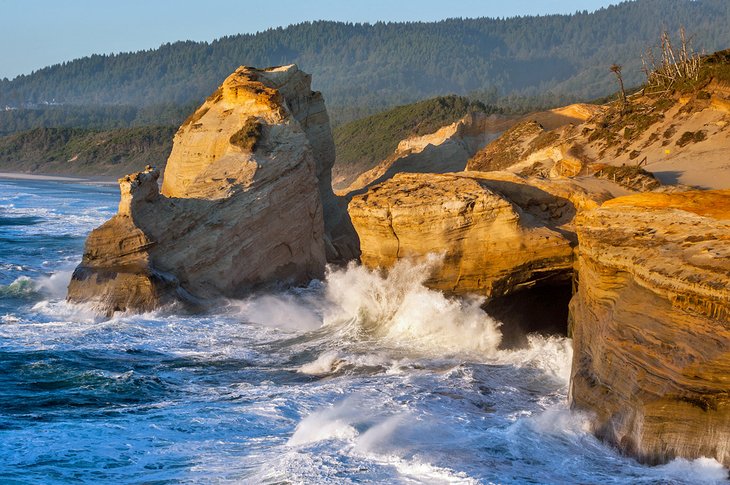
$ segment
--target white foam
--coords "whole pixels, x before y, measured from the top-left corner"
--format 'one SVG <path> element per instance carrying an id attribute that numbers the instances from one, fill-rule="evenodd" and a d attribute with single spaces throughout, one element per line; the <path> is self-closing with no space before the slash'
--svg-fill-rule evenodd
<path id="1" fill-rule="evenodd" d="M 434 267 L 440 263 L 440 258 L 430 257 L 420 261 L 401 260 L 386 274 L 351 263 L 346 269 L 330 269 L 327 274 L 326 295 L 328 306 L 325 316 L 325 324 L 331 326 L 350 326 L 357 332 L 364 332 L 384 339 L 391 343 L 407 346 L 416 350 L 431 352 L 494 354 L 501 339 L 498 323 L 481 310 L 481 300 L 475 298 L 451 299 L 439 292 L 426 288 L 424 284 Z"/>
<path id="2" fill-rule="evenodd" d="M 51 275 L 37 278 L 34 281 L 36 289 L 43 294 L 52 298 L 65 299 L 67 295 L 67 290 L 73 273 L 73 269 L 64 269 L 53 272 Z"/>
<path id="3" fill-rule="evenodd" d="M 541 434 L 546 434 L 555 436 L 576 438 L 582 437 L 592 432 L 592 420 L 589 414 L 568 409 L 566 405 L 556 405 L 546 409 L 541 413 L 535 415 L 529 418 L 529 424 L 533 429 Z"/>
<path id="4" fill-rule="evenodd" d="M 655 468 L 664 476 L 679 480 L 685 480 L 691 483 L 715 484 L 728 483 L 728 470 L 723 465 L 713 458 L 701 457 L 693 460 L 689 460 L 682 458 L 677 458 L 666 464 Z"/>
<path id="5" fill-rule="evenodd" d="M 570 379 L 573 352 L 571 340 L 563 337 L 552 336 L 548 337 L 537 335 L 527 335 L 528 347 L 521 349 L 500 351 L 496 357 L 499 362 L 513 365 L 517 367 L 532 367 L 540 369 L 567 385 Z"/>
<path id="6" fill-rule="evenodd" d="M 313 330 L 319 328 L 322 324 L 322 319 L 314 310 L 311 305 L 307 305 L 304 301 L 299 300 L 295 294 L 277 294 L 275 295 L 259 295 L 240 302 L 240 315 L 248 321 L 262 325 L 291 330 Z"/>
<path id="7" fill-rule="evenodd" d="M 388 417 L 383 421 L 371 427 L 358 438 L 355 448 L 356 451 L 365 454 L 382 453 L 390 439 L 397 429 L 405 424 L 407 418 L 405 414 L 401 413 Z"/>
<path id="8" fill-rule="evenodd" d="M 315 361 L 303 365 L 297 370 L 303 374 L 316 375 L 328 374 L 335 371 L 340 368 L 345 361 L 339 356 L 338 352 L 334 351 L 327 351 L 320 355 Z"/>
<path id="9" fill-rule="evenodd" d="M 360 415 L 359 400 L 355 397 L 351 397 L 329 408 L 315 412 L 304 418 L 297 426 L 294 433 L 287 443 L 290 446 L 299 446 L 332 439 L 343 440 L 353 440 L 359 432 L 351 425 Z"/>
<path id="10" fill-rule="evenodd" d="M 465 472 L 459 472 L 443 467 L 436 466 L 417 459 L 412 460 L 395 460 L 394 464 L 399 473 L 403 476 L 408 477 L 412 477 L 419 483 L 440 483 L 470 485 L 473 484 L 479 484 L 480 482 L 470 477 Z"/>

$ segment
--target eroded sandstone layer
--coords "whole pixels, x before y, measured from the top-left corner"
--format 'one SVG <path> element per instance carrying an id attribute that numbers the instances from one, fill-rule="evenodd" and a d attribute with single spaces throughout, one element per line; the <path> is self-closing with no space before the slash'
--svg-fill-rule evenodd
<path id="1" fill-rule="evenodd" d="M 596 433 L 628 453 L 650 463 L 664 462 L 676 456 L 688 458 L 711 457 L 730 467 L 730 190 L 671 194 L 651 193 L 622 197 L 608 201 L 598 209 L 579 215 L 576 226 L 579 240 L 578 290 L 571 303 L 571 313 L 574 355 L 571 389 L 572 406 L 593 412 Z"/>
<path id="2" fill-rule="evenodd" d="M 310 90 L 310 77 L 292 65 L 264 70 L 241 67 L 182 125 L 175 137 L 160 193 L 158 187 L 158 171 L 151 169 L 120 179 L 121 199 L 118 214 L 90 234 L 82 260 L 70 283 L 68 297 L 71 301 L 92 302 L 106 313 L 117 310 L 147 310 L 173 299 L 193 300 L 221 296 L 236 296 L 256 286 L 284 282 L 300 283 L 323 274 L 325 262 L 325 240 L 322 199 L 327 210 L 336 210 L 328 176 L 335 154 L 321 95 Z"/>
<path id="3" fill-rule="evenodd" d="M 577 211 L 596 207 L 611 196 L 602 192 L 589 193 L 572 180 L 548 181 L 534 179 L 528 180 L 509 173 L 462 172 L 447 174 L 397 174 L 387 181 L 352 199 L 349 206 L 349 212 L 360 239 L 362 263 L 370 267 L 390 268 L 398 259 L 423 257 L 429 254 L 443 254 L 443 260 L 428 282 L 429 286 L 452 293 L 473 293 L 491 297 L 500 296 L 538 285 L 570 280 L 572 274 L 574 238 L 572 222 Z"/>

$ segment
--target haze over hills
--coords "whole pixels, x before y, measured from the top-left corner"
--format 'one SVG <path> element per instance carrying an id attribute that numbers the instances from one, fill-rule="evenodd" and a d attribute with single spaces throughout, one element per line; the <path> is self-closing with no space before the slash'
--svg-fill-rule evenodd
<path id="1" fill-rule="evenodd" d="M 202 100 L 226 75 L 240 65 L 264 66 L 294 63 L 313 75 L 313 87 L 323 92 L 335 123 L 350 120 L 393 106 L 443 94 L 467 94 L 488 103 L 509 95 L 548 97 L 563 102 L 604 96 L 615 89 L 615 81 L 606 68 L 613 62 L 623 63 L 626 82 L 630 85 L 641 82 L 640 53 L 655 41 L 662 30 L 676 31 L 682 24 L 694 36 L 694 47 L 709 52 L 730 46 L 730 4 L 724 0 L 638 0 L 587 13 L 503 19 L 452 19 L 436 22 L 353 24 L 338 22 L 308 22 L 258 33 L 225 37 L 212 42 L 179 42 L 151 50 L 113 55 L 96 55 L 56 65 L 10 80 L 0 80 L 0 105 L 21 108 L 47 103 L 84 106 L 115 105 L 103 118 L 79 122 L 78 109 L 45 108 L 53 113 L 53 123 L 22 109 L 5 112 L 0 122 L 4 133 L 40 126 L 80 126 L 98 128 L 161 123 L 160 117 L 169 115 L 172 105 L 181 115 Z M 146 110 L 152 113 L 141 120 L 129 110 Z"/>

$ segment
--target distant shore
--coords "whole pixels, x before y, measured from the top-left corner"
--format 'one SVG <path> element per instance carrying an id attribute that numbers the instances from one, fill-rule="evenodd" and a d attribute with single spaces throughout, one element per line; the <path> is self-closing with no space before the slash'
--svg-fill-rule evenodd
<path id="1" fill-rule="evenodd" d="M 113 177 L 96 176 L 94 177 L 76 177 L 45 174 L 36 174 L 12 172 L 0 172 L 0 179 L 26 180 L 43 181 L 54 181 L 74 183 L 87 183 L 102 184 L 117 185 L 117 179 Z"/>

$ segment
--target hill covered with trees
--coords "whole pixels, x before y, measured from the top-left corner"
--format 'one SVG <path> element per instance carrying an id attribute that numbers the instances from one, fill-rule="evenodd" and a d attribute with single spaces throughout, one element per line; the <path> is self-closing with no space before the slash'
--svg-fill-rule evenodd
<path id="1" fill-rule="evenodd" d="M 495 107 L 476 102 L 464 97 L 452 96 L 434 98 L 396 107 L 337 127 L 333 133 L 337 151 L 337 167 L 346 167 L 350 172 L 361 173 L 371 168 L 394 152 L 400 141 L 410 137 L 424 135 L 457 121 L 470 112 L 479 112 L 489 114 L 502 111 Z"/>
<path id="2" fill-rule="evenodd" d="M 615 91 L 615 81 L 607 69 L 613 63 L 623 64 L 627 85 L 641 82 L 640 54 L 658 39 L 661 30 L 676 31 L 682 24 L 694 36 L 694 47 L 709 52 L 730 46 L 730 3 L 725 0 L 637 0 L 603 8 L 595 12 L 502 19 L 453 19 L 428 23 L 419 22 L 360 24 L 323 21 L 311 22 L 249 34 L 224 37 L 212 42 L 179 42 L 140 52 L 109 55 L 96 55 L 56 65 L 13 79 L 0 81 L 0 106 L 36 108 L 42 103 L 116 107 L 80 125 L 87 127 L 132 126 L 138 124 L 128 110 L 147 108 L 149 123 L 168 123 L 172 106 L 184 120 L 183 107 L 196 105 L 239 65 L 267 66 L 294 63 L 313 75 L 314 88 L 323 92 L 335 123 L 356 119 L 393 106 L 445 94 L 469 95 L 490 105 L 507 96 L 518 96 L 524 99 L 590 99 Z M 5 133 L 12 122 L 21 129 L 52 124 L 41 118 L 31 122 L 26 109 L 11 110 L 1 121 Z M 59 112 L 45 107 L 40 118 L 57 116 Z M 82 117 L 76 112 L 65 125 L 76 125 Z"/>
<path id="3" fill-rule="evenodd" d="M 124 128 L 104 131 L 80 128 L 38 128 L 0 138 L 0 167 L 5 171 L 10 171 L 31 173 L 72 174 L 91 176 L 103 175 L 116 177 L 142 169 L 149 164 L 163 169 L 172 147 L 172 138 L 177 128 L 170 126 L 144 126 L 146 127 Z"/>

